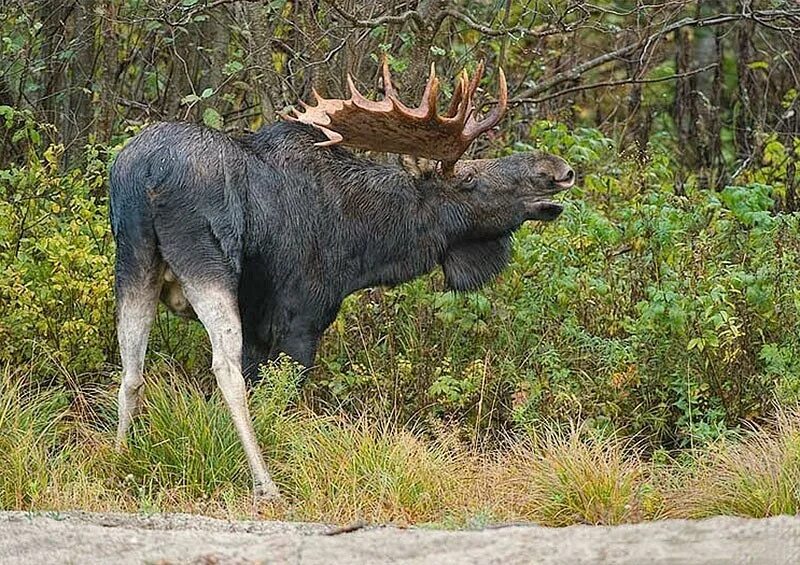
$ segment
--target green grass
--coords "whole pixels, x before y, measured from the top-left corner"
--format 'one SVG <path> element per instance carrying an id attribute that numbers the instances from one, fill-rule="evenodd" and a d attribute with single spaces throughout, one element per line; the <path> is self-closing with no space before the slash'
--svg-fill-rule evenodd
<path id="1" fill-rule="evenodd" d="M 24 506 L 38 499 L 52 485 L 54 480 L 49 471 L 54 466 L 51 460 L 51 450 L 60 442 L 66 409 L 63 396 L 51 391 L 46 392 L 27 390 L 13 378 L 12 372 L 5 370 L 0 377 L 0 506 L 7 508 Z"/>
<path id="2" fill-rule="evenodd" d="M 359 520 L 458 527 L 497 521 L 529 520 L 549 525 L 616 524 L 665 517 L 697 517 L 726 514 L 760 517 L 782 513 L 795 514 L 800 508 L 800 412 L 784 410 L 774 425 L 753 428 L 736 439 L 722 440 L 665 462 L 648 460 L 629 440 L 599 436 L 585 425 L 513 436 L 491 449 L 478 449 L 446 431 L 426 435 L 389 420 L 366 415 L 356 419 L 315 414 L 298 402 L 295 394 L 297 373 L 290 364 L 273 369 L 251 397 L 256 429 L 274 475 L 285 497 L 281 505 L 252 508 L 247 465 L 222 400 L 215 393 L 209 396 L 178 373 L 168 371 L 148 380 L 144 413 L 137 419 L 127 450 L 118 455 L 113 449 L 113 389 L 67 395 L 67 389 L 32 388 L 22 373 L 5 369 L 0 380 L 0 508 L 29 510 L 186 511 L 233 518 L 254 516 L 345 523 Z"/>

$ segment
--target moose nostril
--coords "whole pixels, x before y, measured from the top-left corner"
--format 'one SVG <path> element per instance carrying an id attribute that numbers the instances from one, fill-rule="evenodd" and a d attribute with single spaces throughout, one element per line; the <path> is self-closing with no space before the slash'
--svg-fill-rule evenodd
<path id="1" fill-rule="evenodd" d="M 556 181 L 558 184 L 567 188 L 571 187 L 574 183 L 575 179 L 575 173 L 573 169 L 569 168 L 565 174 L 562 178 Z"/>

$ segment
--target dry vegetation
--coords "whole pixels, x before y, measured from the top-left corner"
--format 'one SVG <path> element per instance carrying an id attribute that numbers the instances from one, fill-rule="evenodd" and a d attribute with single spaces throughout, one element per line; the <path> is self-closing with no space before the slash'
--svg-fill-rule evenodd
<path id="1" fill-rule="evenodd" d="M 29 389 L 19 375 L 5 370 L 0 387 L 0 508 L 7 509 L 65 510 L 70 509 L 141 512 L 172 511 L 196 512 L 229 518 L 258 517 L 345 523 L 361 520 L 375 523 L 428 524 L 450 527 L 476 526 L 497 521 L 531 521 L 557 526 L 579 523 L 616 524 L 668 517 L 700 517 L 719 513 L 758 517 L 800 511 L 800 412 L 782 412 L 776 427 L 761 427 L 687 455 L 681 462 L 646 455 L 625 439 L 595 437 L 587 427 L 577 425 L 568 430 L 514 437 L 489 451 L 465 445 L 444 431 L 434 437 L 365 416 L 357 420 L 318 416 L 298 406 L 292 393 L 295 370 L 286 364 L 270 372 L 266 383 L 256 390 L 254 403 L 258 432 L 286 498 L 280 506 L 251 507 L 244 457 L 218 397 L 207 398 L 175 372 L 168 381 L 149 382 L 147 407 L 127 452 L 114 453 L 109 415 L 113 412 L 113 392 L 98 390 L 85 393 L 100 411 L 90 414 L 52 391 Z"/>

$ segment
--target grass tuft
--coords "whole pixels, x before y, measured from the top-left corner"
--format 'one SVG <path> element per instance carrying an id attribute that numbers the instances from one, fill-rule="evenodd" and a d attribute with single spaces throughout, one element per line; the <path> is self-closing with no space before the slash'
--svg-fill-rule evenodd
<path id="1" fill-rule="evenodd" d="M 700 454 L 699 469 L 692 478 L 683 503 L 683 513 L 692 517 L 702 517 L 720 514 L 753 517 L 764 517 L 785 514 L 794 515 L 800 513 L 800 410 L 779 412 L 775 425 L 756 428 L 736 442 L 724 442 L 711 447 Z"/>
<path id="2" fill-rule="evenodd" d="M 631 441 L 592 435 L 586 427 L 544 432 L 508 441 L 504 447 L 482 452 L 443 433 L 440 439 L 418 434 L 397 423 L 365 416 L 354 419 L 317 415 L 297 406 L 299 369 L 283 361 L 266 372 L 264 382 L 253 391 L 251 405 L 256 431 L 274 476 L 286 498 L 282 506 L 256 509 L 261 517 L 346 523 L 361 520 L 374 523 L 431 524 L 454 527 L 482 525 L 494 521 L 533 521 L 552 526 L 575 524 L 616 524 L 665 517 L 698 517 L 724 513 L 757 517 L 800 512 L 800 411 L 781 413 L 775 426 L 756 428 L 736 441 L 728 439 L 703 449 L 693 457 L 667 458 L 657 464 L 644 459 Z M 209 395 L 175 371 L 146 384 L 144 413 L 137 419 L 127 450 L 118 455 L 113 448 L 113 428 L 98 415 L 113 411 L 113 391 L 84 391 L 70 399 L 64 389 L 49 390 L 31 387 L 23 377 L 6 368 L 0 375 L 0 509 L 55 510 L 78 508 L 111 511 L 186 511 L 230 518 L 253 516 L 248 465 L 224 404 L 216 393 Z"/>
<path id="3" fill-rule="evenodd" d="M 512 444 L 509 450 L 497 460 L 494 482 L 493 496 L 506 508 L 512 509 L 511 514 L 552 526 L 563 526 L 577 523 L 592 524 L 620 524 L 659 516 L 661 503 L 651 479 L 650 468 L 640 458 L 629 442 L 613 438 L 599 438 L 588 436 L 582 427 L 573 427 L 569 432 L 551 431 Z"/>
<path id="4" fill-rule="evenodd" d="M 297 507 L 297 518 L 341 522 L 364 520 L 371 522 L 393 522 L 406 524 L 442 520 L 445 511 L 464 488 L 465 462 L 461 455 L 442 445 L 424 440 L 408 431 L 391 425 L 362 418 L 355 422 L 307 415 L 288 430 L 284 454 L 279 469 L 279 481 L 290 494 Z"/>
<path id="5" fill-rule="evenodd" d="M 0 377 L 0 510 L 24 507 L 41 499 L 52 482 L 49 471 L 52 456 L 58 458 L 63 456 L 58 450 L 62 422 L 66 414 L 66 402 L 62 395 L 51 391 L 41 391 L 25 388 L 21 379 L 6 367 Z"/>

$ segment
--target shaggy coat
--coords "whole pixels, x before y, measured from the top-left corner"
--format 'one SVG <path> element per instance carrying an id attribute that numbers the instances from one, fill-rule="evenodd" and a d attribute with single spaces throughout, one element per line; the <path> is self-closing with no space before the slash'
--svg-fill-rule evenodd
<path id="1" fill-rule="evenodd" d="M 283 121 L 238 139 L 191 124 L 165 123 L 154 125 L 133 139 L 116 160 L 111 171 L 111 220 L 117 244 L 116 288 L 119 294 L 138 286 L 152 273 L 163 269 L 161 300 L 179 314 L 194 316 L 178 284 L 184 279 L 217 282 L 237 295 L 244 339 L 243 366 L 246 375 L 253 378 L 259 364 L 284 352 L 305 366 L 312 366 L 319 338 L 334 319 L 344 298 L 356 290 L 373 286 L 398 284 L 442 266 L 448 287 L 460 290 L 477 289 L 504 268 L 510 257 L 510 234 L 528 218 L 551 219 L 561 211 L 557 205 L 544 206 L 534 214 L 502 195 L 504 185 L 530 186 L 529 153 L 496 160 L 466 162 L 458 168 L 463 172 L 473 163 L 482 165 L 483 187 L 474 174 L 461 184 L 443 181 L 434 174 L 414 176 L 400 167 L 374 164 L 340 147 L 315 147 L 312 143 L 326 139 L 316 128 Z M 566 167 L 559 158 L 536 154 L 544 169 Z M 545 194 L 554 192 L 550 186 L 541 186 Z"/>

